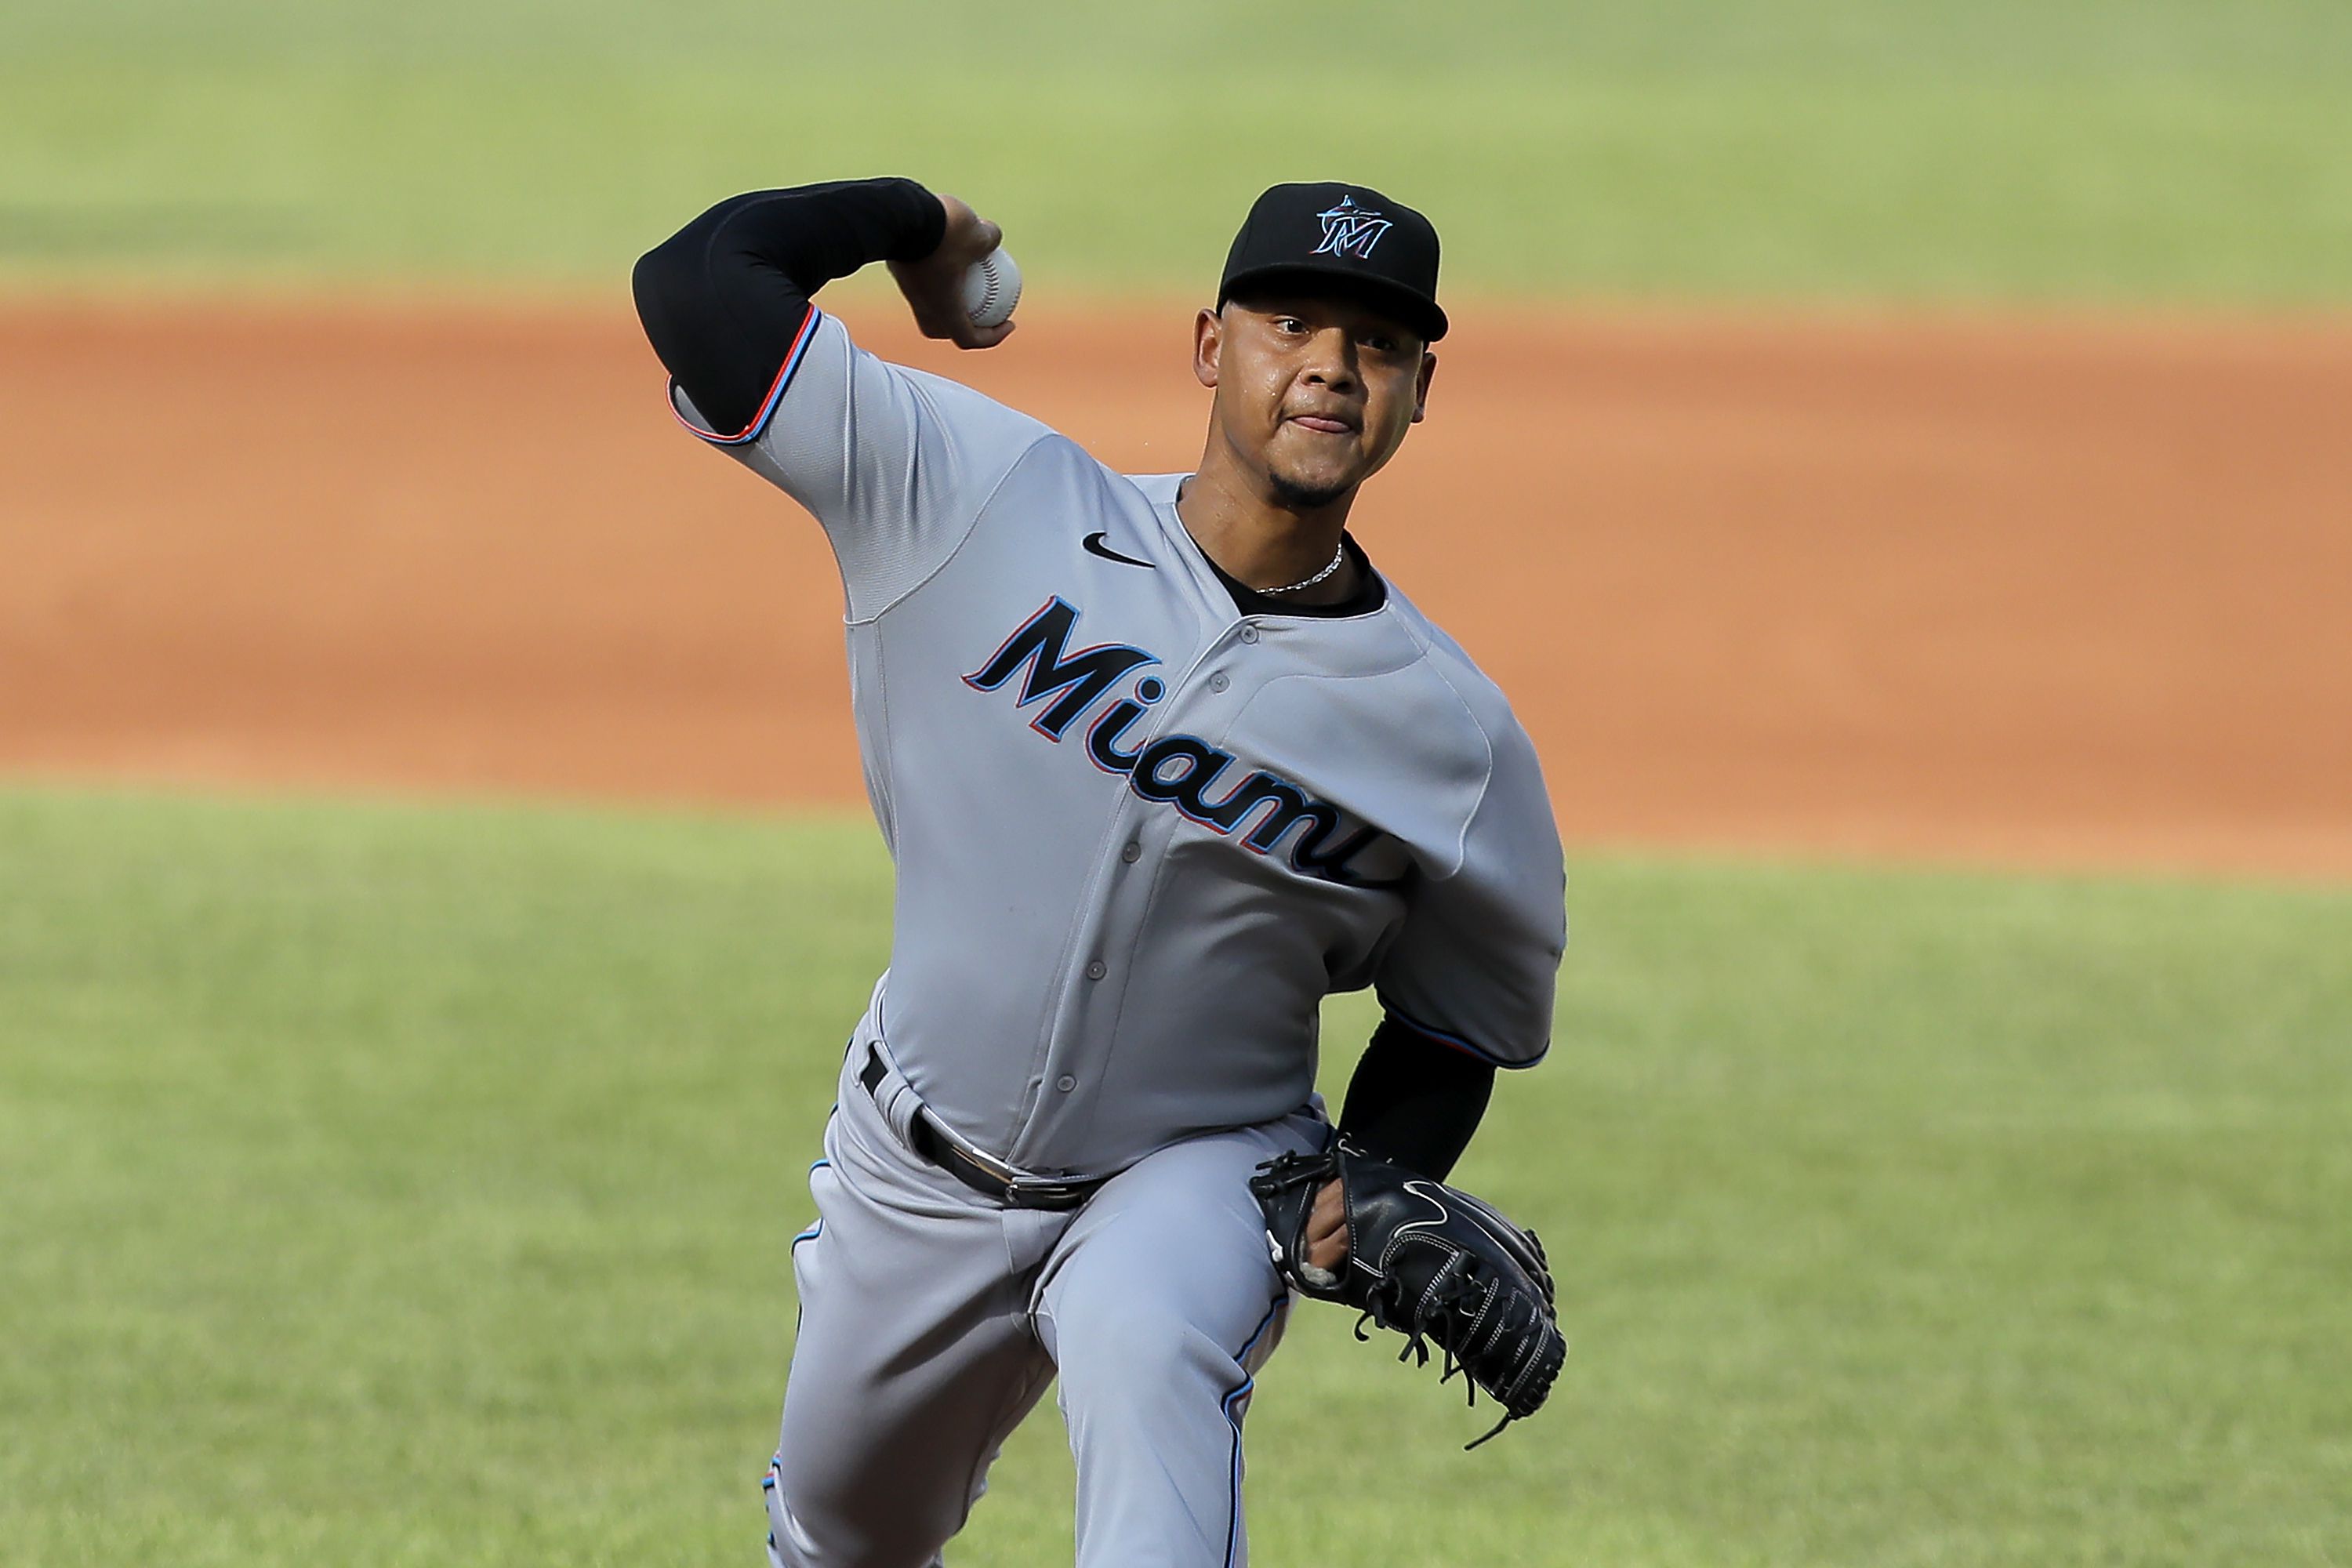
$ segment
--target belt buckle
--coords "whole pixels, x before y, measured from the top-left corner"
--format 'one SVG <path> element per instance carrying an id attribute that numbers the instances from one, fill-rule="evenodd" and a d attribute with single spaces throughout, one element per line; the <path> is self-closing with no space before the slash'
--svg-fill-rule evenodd
<path id="1" fill-rule="evenodd" d="M 1005 1185 L 1006 1202 L 1016 1207 L 1034 1207 L 1050 1210 L 1074 1208 L 1082 1205 L 1097 1183 L 1024 1177 L 1008 1181 Z"/>
<path id="2" fill-rule="evenodd" d="M 940 1123 L 926 1110 L 918 1110 L 918 1125 L 929 1128 L 940 1157 L 951 1165 L 974 1173 L 1009 1206 L 1064 1211 L 1080 1206 L 1101 1183 L 1099 1179 L 1052 1179 L 1023 1174 L 1014 1167 L 940 1131 Z"/>

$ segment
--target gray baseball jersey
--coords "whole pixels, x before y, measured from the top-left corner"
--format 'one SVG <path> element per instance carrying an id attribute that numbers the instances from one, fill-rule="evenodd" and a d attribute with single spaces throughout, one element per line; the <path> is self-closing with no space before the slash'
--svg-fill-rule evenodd
<path id="1" fill-rule="evenodd" d="M 931 1114 L 977 1147 L 1029 1172 L 1108 1173 L 1195 1134 L 1275 1121 L 1307 1101 L 1314 1083 L 1318 1004 L 1328 993 L 1372 986 L 1391 1014 L 1435 1040 L 1506 1068 L 1532 1064 L 1546 1049 L 1564 931 L 1562 856 L 1534 750 L 1495 685 L 1393 586 L 1379 607 L 1357 616 L 1244 614 L 1176 516 L 1181 476 L 1123 477 L 1042 424 L 950 380 L 889 364 L 856 348 L 837 319 L 812 309 L 762 413 L 743 437 L 715 436 L 682 392 L 671 395 L 679 418 L 800 501 L 825 528 L 844 580 L 854 705 L 869 797 L 897 867 L 893 951 L 856 1039 L 879 1047 Z"/>

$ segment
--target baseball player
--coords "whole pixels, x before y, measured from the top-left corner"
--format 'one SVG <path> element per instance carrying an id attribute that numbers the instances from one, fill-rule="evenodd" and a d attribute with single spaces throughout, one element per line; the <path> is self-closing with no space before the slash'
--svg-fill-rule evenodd
<path id="1" fill-rule="evenodd" d="M 810 300 L 825 282 L 886 260 L 925 332 L 984 350 L 1013 329 L 975 326 L 958 300 L 962 274 L 1000 238 L 967 205 L 898 178 L 753 193 L 715 205 L 638 262 L 635 299 L 682 424 L 793 497 L 826 531 L 843 581 L 854 709 L 870 802 L 897 868 L 891 959 L 854 1029 L 812 1187 L 819 1220 L 793 1243 L 801 1317 L 765 1497 L 777 1568 L 924 1568 L 965 1521 L 995 1453 L 1055 1375 L 1076 1468 L 1081 1568 L 1242 1563 L 1242 1426 L 1257 1372 L 1280 1338 L 1294 1283 L 1331 1280 L 1360 1257 L 1375 1318 L 1396 1323 L 1398 1279 L 1381 1275 L 1352 1193 L 1318 1173 L 1293 1257 L 1275 1240 L 1252 1173 L 1339 1146 L 1315 1090 L 1319 1004 L 1328 993 L 1374 987 L 1384 1010 L 1338 1122 L 1348 1147 L 1437 1191 L 1484 1113 L 1496 1068 L 1530 1066 L 1546 1051 L 1564 933 L 1562 856 L 1534 750 L 1495 685 L 1378 571 L 1344 527 L 1356 495 L 1423 416 L 1446 317 L 1436 302 L 1438 237 L 1423 216 L 1360 184 L 1281 184 L 1255 203 L 1194 332 L 1193 374 L 1213 395 L 1203 455 L 1192 474 L 1120 475 L 1045 426 L 952 381 L 881 362 Z M 1475 1269 L 1458 1264 L 1422 1296 L 1462 1300 Z"/>

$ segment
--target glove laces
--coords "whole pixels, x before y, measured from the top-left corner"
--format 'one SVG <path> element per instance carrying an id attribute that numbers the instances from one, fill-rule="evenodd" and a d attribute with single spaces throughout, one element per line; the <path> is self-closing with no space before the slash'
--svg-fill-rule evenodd
<path id="1" fill-rule="evenodd" d="M 1434 1340 L 1441 1353 L 1441 1385 L 1463 1373 L 1467 1407 L 1475 1408 L 1477 1387 L 1461 1358 L 1463 1324 L 1474 1324 L 1489 1304 L 1495 1287 L 1482 1287 L 1473 1274 L 1469 1257 L 1458 1253 L 1447 1262 L 1417 1310 L 1407 1310 L 1400 1299 L 1395 1279 L 1382 1280 L 1353 1328 L 1359 1342 L 1370 1342 L 1367 1324 L 1405 1334 L 1406 1342 L 1396 1359 L 1401 1363 L 1412 1359 L 1416 1366 L 1425 1367 L 1430 1359 L 1429 1341 Z M 1507 1407 L 1499 1422 L 1464 1447 L 1466 1453 L 1492 1439 L 1519 1417 Z"/>

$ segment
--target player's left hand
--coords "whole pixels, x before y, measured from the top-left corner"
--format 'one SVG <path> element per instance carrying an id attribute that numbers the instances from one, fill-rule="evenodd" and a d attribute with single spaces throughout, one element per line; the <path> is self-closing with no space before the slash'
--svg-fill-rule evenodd
<path id="1" fill-rule="evenodd" d="M 1350 1306 L 1370 1322 L 1406 1335 L 1405 1357 L 1443 1353 L 1443 1382 L 1460 1373 L 1503 1407 L 1503 1418 L 1486 1436 L 1542 1406 L 1561 1368 L 1568 1347 L 1557 1323 L 1555 1287 L 1539 1241 L 1480 1199 L 1356 1148 L 1342 1136 L 1318 1152 L 1291 1152 L 1259 1166 L 1249 1185 L 1264 1215 L 1269 1256 L 1286 1282 L 1301 1295 Z M 1335 1241 L 1339 1227 L 1325 1225 L 1337 1184 L 1350 1237 L 1344 1269 L 1334 1272 L 1312 1265 L 1318 1227 Z"/>
<path id="2" fill-rule="evenodd" d="M 966 270 L 1002 244 L 1000 226 L 982 218 L 961 199 L 942 194 L 938 196 L 947 218 L 945 235 L 932 254 L 917 262 L 890 261 L 887 268 L 909 306 L 919 330 L 928 337 L 949 341 L 966 350 L 994 347 L 1014 330 L 1011 320 L 992 327 L 976 325 L 966 311 L 962 298 L 962 280 Z"/>
<path id="3" fill-rule="evenodd" d="M 1307 1261 L 1314 1268 L 1336 1274 L 1347 1258 L 1349 1243 L 1343 1184 L 1335 1179 L 1326 1184 L 1318 1193 L 1311 1210 L 1307 1231 Z"/>

